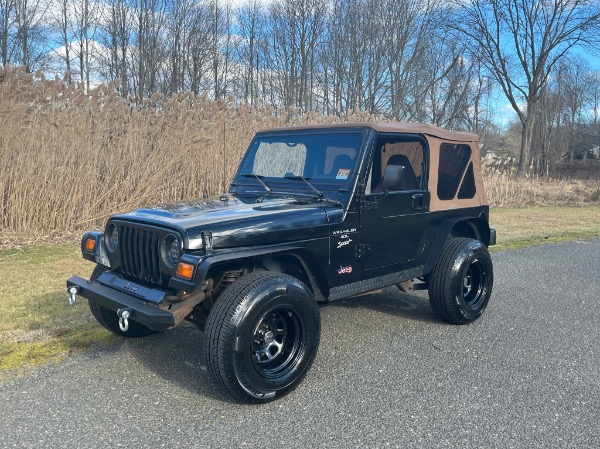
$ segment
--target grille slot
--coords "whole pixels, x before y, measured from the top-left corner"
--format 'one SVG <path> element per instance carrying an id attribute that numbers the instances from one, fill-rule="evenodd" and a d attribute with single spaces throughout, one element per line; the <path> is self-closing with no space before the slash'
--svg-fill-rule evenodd
<path id="1" fill-rule="evenodd" d="M 140 229 L 123 225 L 119 225 L 119 248 L 121 255 L 121 269 L 125 275 L 156 284 L 161 285 L 162 283 L 159 260 L 160 254 L 160 232 L 146 229 Z"/>

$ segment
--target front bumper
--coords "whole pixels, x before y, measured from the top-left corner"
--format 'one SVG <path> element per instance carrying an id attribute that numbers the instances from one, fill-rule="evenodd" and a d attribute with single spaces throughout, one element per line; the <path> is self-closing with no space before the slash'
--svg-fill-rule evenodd
<path id="1" fill-rule="evenodd" d="M 145 300 L 96 282 L 91 282 L 83 278 L 77 276 L 73 276 L 67 280 L 67 289 L 73 287 L 77 288 L 77 294 L 83 296 L 89 300 L 117 313 L 118 310 L 128 309 L 130 315 L 130 319 L 140 323 L 155 331 L 163 331 L 175 326 L 175 319 L 173 314 L 158 307 L 156 303 Z"/>

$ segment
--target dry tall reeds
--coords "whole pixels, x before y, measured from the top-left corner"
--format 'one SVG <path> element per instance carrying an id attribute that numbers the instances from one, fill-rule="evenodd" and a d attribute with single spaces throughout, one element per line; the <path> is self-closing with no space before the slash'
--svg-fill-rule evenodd
<path id="1" fill-rule="evenodd" d="M 101 86 L 88 95 L 80 88 L 58 79 L 46 81 L 42 74 L 28 74 L 22 69 L 4 69 L 0 68 L 0 232 L 21 236 L 48 235 L 56 230 L 73 232 L 102 227 L 110 214 L 144 205 L 200 197 L 205 193 L 216 194 L 226 190 L 245 148 L 256 130 L 293 124 L 326 123 L 340 120 L 312 112 L 303 116 L 291 110 L 284 117 L 276 116 L 272 110 L 237 106 L 227 101 L 213 101 L 184 92 L 168 99 L 158 94 L 137 104 L 135 98 L 124 99 L 115 94 L 115 85 Z M 491 204 L 511 205 L 536 203 L 551 188 L 538 181 L 517 180 L 491 169 L 487 172 L 486 185 Z M 572 200 L 578 187 L 562 185 L 556 187 Z M 347 121 L 364 121 L 373 118 L 366 114 L 354 114 Z"/>
<path id="2" fill-rule="evenodd" d="M 42 74 L 28 74 L 22 69 L 5 69 L 0 68 L 0 159 L 2 167 L 0 178 L 0 231 L 29 236 L 59 230 L 76 231 L 103 226 L 107 217 L 114 213 L 150 204 L 200 197 L 204 194 L 216 194 L 226 190 L 244 150 L 257 129 L 295 124 L 334 122 L 338 119 L 312 113 L 301 116 L 294 111 L 278 118 L 269 108 L 259 109 L 235 105 L 225 100 L 213 101 L 184 92 L 167 99 L 158 94 L 138 104 L 135 98 L 124 99 L 115 94 L 115 86 L 101 86 L 87 95 L 81 88 L 69 85 L 61 80 L 45 80 Z M 362 121 L 369 119 L 369 115 L 357 114 L 347 120 Z"/>
<path id="3" fill-rule="evenodd" d="M 596 181 L 572 179 L 552 179 L 534 176 L 520 178 L 505 170 L 501 170 L 484 164 L 482 168 L 487 197 L 491 205 L 497 207 L 513 207 L 555 205 L 563 205 L 576 206 L 598 201 L 599 196 L 596 192 L 600 191 L 600 184 Z"/>

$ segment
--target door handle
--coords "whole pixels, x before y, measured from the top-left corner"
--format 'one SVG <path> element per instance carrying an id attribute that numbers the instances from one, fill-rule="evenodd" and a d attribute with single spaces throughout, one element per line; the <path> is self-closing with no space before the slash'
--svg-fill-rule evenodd
<path id="1" fill-rule="evenodd" d="M 416 194 L 412 195 L 412 202 L 413 210 L 422 210 L 424 207 L 424 195 L 422 194 Z"/>

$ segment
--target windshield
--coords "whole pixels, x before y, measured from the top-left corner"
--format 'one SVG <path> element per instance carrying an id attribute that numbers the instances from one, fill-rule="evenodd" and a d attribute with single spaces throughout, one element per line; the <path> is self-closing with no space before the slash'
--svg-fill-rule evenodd
<path id="1" fill-rule="evenodd" d="M 348 182 L 354 175 L 357 158 L 363 138 L 363 134 L 359 132 L 344 132 L 346 133 L 308 134 L 286 135 L 257 137 L 252 143 L 240 169 L 239 175 L 265 178 L 269 178 L 268 182 L 274 178 L 280 178 L 303 177 L 316 183 L 330 183 L 339 184 Z"/>

